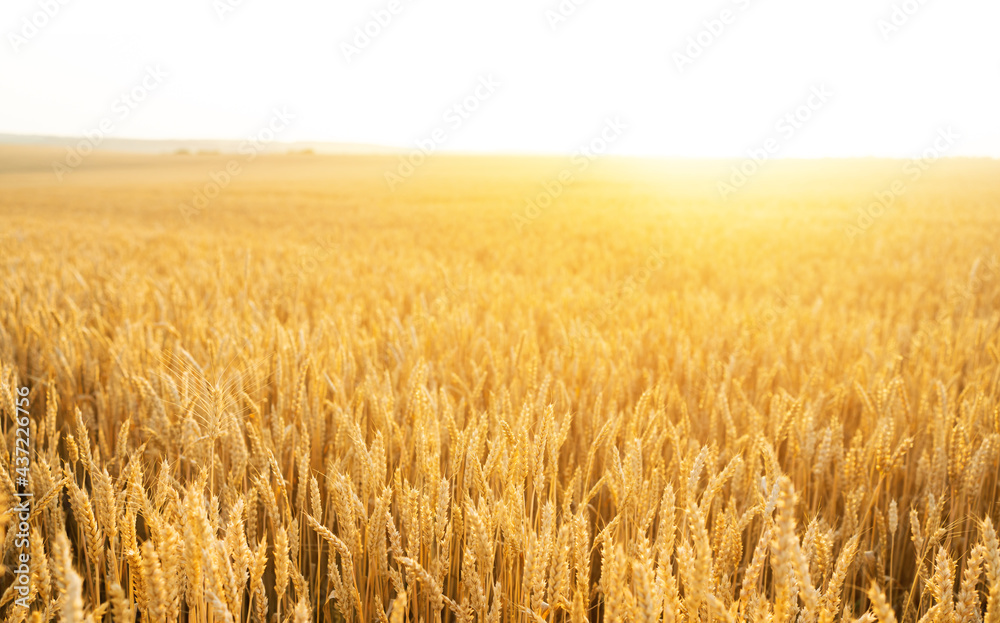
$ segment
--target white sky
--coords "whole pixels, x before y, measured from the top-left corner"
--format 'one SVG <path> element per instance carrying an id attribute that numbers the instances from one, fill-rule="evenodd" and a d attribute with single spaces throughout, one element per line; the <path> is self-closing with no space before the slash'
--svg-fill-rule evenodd
<path id="1" fill-rule="evenodd" d="M 623 154 L 741 157 L 769 137 L 777 137 L 781 156 L 911 156 L 930 145 L 939 129 L 950 126 L 962 136 L 951 155 L 1000 155 L 1000 4 L 995 0 L 711 0 L 580 0 L 574 14 L 553 30 L 544 13 L 560 0 L 400 0 L 401 11 L 349 63 L 340 46 L 391 0 L 63 0 L 3 0 L 0 16 L 0 133 L 80 135 L 110 117 L 115 138 L 243 139 L 268 124 L 274 106 L 284 106 L 297 117 L 278 140 L 310 140 L 408 146 L 446 127 L 444 150 L 569 153 L 599 135 L 608 117 L 618 116 L 628 127 L 610 151 Z M 683 72 L 677 70 L 674 54 L 726 8 L 732 21 Z M 824 85 L 835 95 L 790 137 L 776 131 L 776 121 L 806 101 L 812 87 Z M 125 118 L 114 111 L 117 97 L 140 84 L 148 66 L 160 65 L 170 76 Z M 481 77 L 491 75 L 501 84 L 458 128 L 443 120 L 447 110 L 472 93 Z M 47 2 L 59 7 L 49 23 L 17 45 L 24 24 Z M 877 25 L 904 4 L 915 13 L 886 40 Z M 221 20 L 214 5 L 227 1 L 239 5 Z"/>

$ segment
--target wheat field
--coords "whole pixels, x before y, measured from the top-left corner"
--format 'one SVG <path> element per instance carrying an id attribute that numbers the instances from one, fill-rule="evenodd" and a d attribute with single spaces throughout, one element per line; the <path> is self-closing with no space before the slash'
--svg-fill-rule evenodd
<path id="1" fill-rule="evenodd" d="M 195 214 L 179 210 L 231 156 L 94 154 L 57 184 L 45 148 L 4 148 L 0 153 L 0 424 L 5 443 L 0 459 L 0 616 L 5 621 L 335 621 L 339 623 L 645 623 L 682 621 L 971 623 L 1000 621 L 1000 542 L 996 533 L 1000 454 L 1000 164 L 976 160 L 941 160 L 912 177 L 901 161 L 776 162 L 724 201 L 717 190 L 728 163 L 598 161 L 549 201 L 537 200 L 570 163 L 559 159 L 437 157 L 391 192 L 383 175 L 398 164 L 393 156 L 268 155 L 242 163 L 243 172 Z M 28 405 L 31 476 L 18 481 L 18 405 Z M 876 214 L 857 212 L 898 179 L 906 191 Z M 17 506 L 28 492 L 32 510 L 25 526 Z"/>

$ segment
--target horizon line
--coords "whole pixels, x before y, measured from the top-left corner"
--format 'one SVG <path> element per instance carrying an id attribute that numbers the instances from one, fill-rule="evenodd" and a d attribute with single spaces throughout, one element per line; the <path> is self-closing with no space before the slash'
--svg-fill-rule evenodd
<path id="1" fill-rule="evenodd" d="M 144 155 L 220 155 L 237 152 L 239 145 L 249 143 L 251 139 L 201 138 L 182 138 L 100 137 L 92 147 L 93 152 Z M 314 155 L 383 156 L 399 156 L 414 152 L 421 152 L 420 148 L 347 141 L 313 140 L 274 141 L 263 146 L 263 153 L 274 155 L 302 155 L 311 151 Z M 60 148 L 71 148 L 77 143 L 95 140 L 82 135 L 0 133 L 0 146 L 12 146 Z M 462 150 L 441 148 L 424 155 L 475 157 L 546 158 L 573 157 L 580 150 L 556 151 Z M 602 154 L 601 159 L 635 160 L 725 161 L 746 159 L 748 155 L 692 155 L 619 152 Z M 773 156 L 765 159 L 771 161 L 867 160 L 902 160 L 919 159 L 919 155 L 868 155 Z M 942 155 L 938 158 L 950 160 L 1000 160 L 1000 156 L 985 154 Z M 146 149 L 128 149 L 128 144 L 150 144 Z M 101 147 L 105 143 L 118 144 L 119 148 Z M 159 151 L 153 147 L 158 144 L 164 146 Z M 331 148 L 320 152 L 314 148 Z"/>

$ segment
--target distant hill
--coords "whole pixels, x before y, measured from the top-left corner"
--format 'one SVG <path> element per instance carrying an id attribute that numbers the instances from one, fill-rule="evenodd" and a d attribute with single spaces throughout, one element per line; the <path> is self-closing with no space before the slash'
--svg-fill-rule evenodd
<path id="1" fill-rule="evenodd" d="M 104 138 L 99 146 L 99 150 L 151 154 L 176 153 L 236 153 L 244 140 L 157 140 L 112 138 Z M 298 142 L 282 142 L 274 141 L 263 150 L 271 153 L 306 152 L 310 151 L 322 154 L 386 154 L 395 153 L 402 150 L 382 146 L 352 143 Z M 29 145 L 43 147 L 69 147 L 77 144 L 83 137 L 0 134 L 0 144 L 19 145 Z"/>

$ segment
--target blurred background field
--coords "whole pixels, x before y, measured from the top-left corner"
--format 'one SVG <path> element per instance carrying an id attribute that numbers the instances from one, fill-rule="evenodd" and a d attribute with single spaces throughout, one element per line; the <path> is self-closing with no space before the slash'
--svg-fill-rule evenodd
<path id="1" fill-rule="evenodd" d="M 384 176 L 399 164 L 397 155 L 233 154 L 93 154 L 58 182 L 51 165 L 64 151 L 24 146 L 0 148 L 0 403 L 16 383 L 30 386 L 38 457 L 32 469 L 36 500 L 62 487 L 33 520 L 50 578 L 38 582 L 32 609 L 49 614 L 62 611 L 147 620 L 241 620 L 278 614 L 281 620 L 572 620 L 855 620 L 882 594 L 900 620 L 974 620 L 985 610 L 1000 617 L 1000 550 L 982 520 L 996 521 L 1000 438 L 1000 163 L 959 158 L 935 162 L 914 182 L 898 160 L 774 161 L 724 201 L 717 186 L 739 162 L 598 159 L 531 218 L 525 206 L 574 163 L 568 158 L 441 156 L 430 159 L 392 192 Z M 180 209 L 234 159 L 243 171 L 196 215 Z M 898 179 L 906 190 L 878 216 L 859 222 L 859 212 Z M 4 601 L 7 621 L 29 613 Z M 5 404 L 4 434 L 11 448 L 13 434 Z"/>

